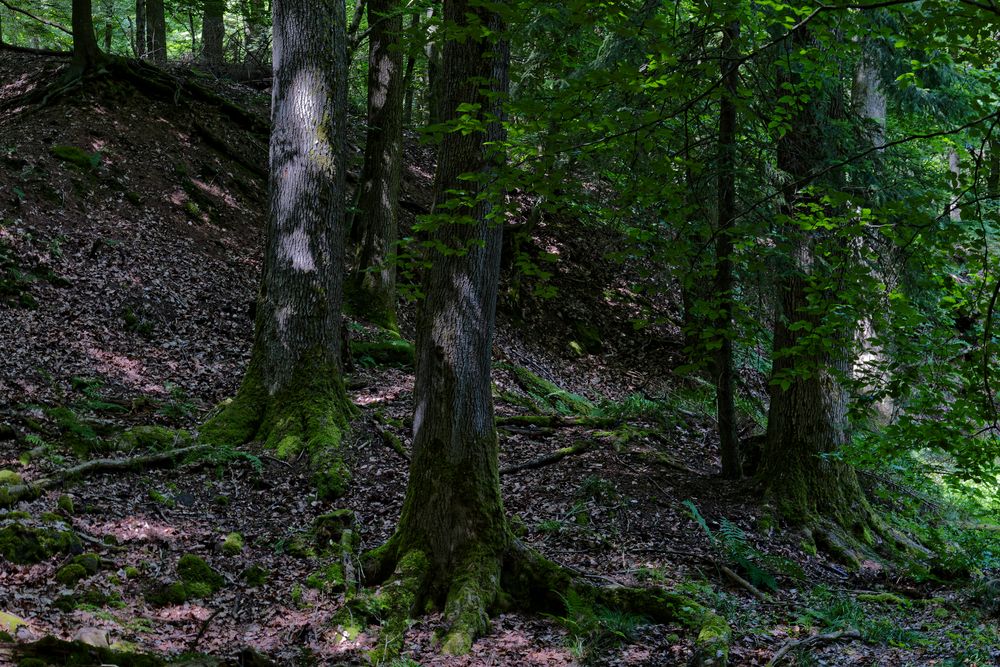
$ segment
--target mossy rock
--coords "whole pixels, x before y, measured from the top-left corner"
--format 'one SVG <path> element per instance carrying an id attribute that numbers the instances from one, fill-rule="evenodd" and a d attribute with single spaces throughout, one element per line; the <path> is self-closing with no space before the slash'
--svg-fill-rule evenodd
<path id="1" fill-rule="evenodd" d="M 70 515 L 73 515 L 75 509 L 72 497 L 64 494 L 58 498 L 57 503 L 58 508 Z"/>
<path id="2" fill-rule="evenodd" d="M 371 359 L 374 364 L 382 366 L 412 367 L 415 359 L 414 346 L 407 341 L 401 339 L 373 342 L 352 341 L 350 345 L 352 356 L 356 363 L 364 365 L 364 359 Z"/>
<path id="3" fill-rule="evenodd" d="M 177 570 L 178 576 L 186 583 L 202 583 L 208 585 L 213 592 L 223 587 L 225 580 L 221 575 L 209 566 L 205 560 L 198 556 L 193 554 L 185 554 L 178 560 Z"/>
<path id="4" fill-rule="evenodd" d="M 224 586 L 225 581 L 223 577 L 213 569 L 201 557 L 191 554 L 185 554 L 178 560 L 177 571 L 180 580 L 162 585 L 148 592 L 145 599 L 153 604 L 182 604 L 190 599 L 205 598 L 209 597 Z"/>
<path id="5" fill-rule="evenodd" d="M 101 152 L 90 153 L 78 147 L 69 145 L 53 145 L 50 149 L 51 154 L 63 161 L 71 164 L 85 170 L 94 169 L 100 164 L 102 157 Z"/>
<path id="6" fill-rule="evenodd" d="M 85 569 L 88 574 L 96 574 L 101 565 L 101 559 L 99 555 L 94 553 L 84 553 L 73 558 L 72 563 L 79 565 Z"/>
<path id="7" fill-rule="evenodd" d="M 58 582 L 70 587 L 88 576 L 87 570 L 81 565 L 75 563 L 71 563 L 60 568 L 56 573 L 55 578 Z"/>
<path id="8" fill-rule="evenodd" d="M 0 486 L 13 486 L 22 484 L 23 482 L 22 476 L 12 470 L 4 469 L 0 471 Z"/>
<path id="9" fill-rule="evenodd" d="M 145 425 L 132 428 L 120 434 L 119 441 L 124 448 L 147 449 L 158 451 L 165 451 L 188 446 L 192 444 L 194 439 L 190 432 L 183 430 L 172 429 L 156 425 Z"/>
<path id="10" fill-rule="evenodd" d="M 60 530 L 53 528 L 30 528 L 21 524 L 11 524 L 0 529 L 0 554 L 7 560 L 16 564 L 30 564 L 43 561 L 57 554 L 76 554 L 82 552 L 82 546 L 78 537 L 71 531 Z"/>
<path id="11" fill-rule="evenodd" d="M 244 542 L 243 537 L 238 533 L 234 532 L 229 534 L 228 534 L 222 544 L 222 551 L 227 554 L 232 555 L 240 553 L 244 547 Z"/>

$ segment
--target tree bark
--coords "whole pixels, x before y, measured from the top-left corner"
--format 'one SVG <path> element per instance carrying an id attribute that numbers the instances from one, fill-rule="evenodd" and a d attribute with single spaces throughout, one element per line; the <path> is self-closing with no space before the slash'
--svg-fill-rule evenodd
<path id="1" fill-rule="evenodd" d="M 402 95 L 403 91 L 401 38 L 402 20 L 395 0 L 368 0 L 369 24 L 368 123 L 357 216 L 363 230 L 354 292 L 356 313 L 386 328 L 396 329 L 395 297 L 396 270 L 393 255 L 397 238 L 398 208 L 401 178 L 402 134 Z"/>
<path id="2" fill-rule="evenodd" d="M 813 255 L 819 232 L 801 230 L 792 222 L 781 229 L 788 249 L 777 279 L 777 298 L 774 329 L 772 378 L 767 434 L 763 450 L 760 474 L 768 495 L 784 518 L 821 531 L 817 533 L 836 554 L 852 562 L 853 553 L 844 546 L 840 529 L 847 529 L 867 538 L 872 515 L 853 469 L 833 456 L 848 441 L 847 395 L 838 378 L 850 372 L 848 348 L 856 323 L 837 322 L 836 330 L 820 343 L 809 336 L 822 325 L 830 326 L 829 313 L 817 313 L 808 300 L 812 281 L 828 279 L 821 274 L 823 264 Z M 809 101 L 797 111 L 786 134 L 778 142 L 778 167 L 788 174 L 788 182 L 784 187 L 785 214 L 793 220 L 799 205 L 808 203 L 801 190 L 810 184 L 811 177 L 826 163 L 822 112 L 823 90 L 812 90 Z M 814 46 L 806 25 L 793 32 L 789 47 L 794 54 Z M 798 83 L 795 73 L 784 80 Z"/>
<path id="3" fill-rule="evenodd" d="M 202 59 L 204 64 L 211 69 L 217 68 L 223 64 L 223 44 L 225 35 L 224 18 L 226 7 L 225 0 L 204 0 L 202 31 Z"/>
<path id="4" fill-rule="evenodd" d="M 306 450 L 311 456 L 321 496 L 333 497 L 344 491 L 348 473 L 338 453 L 341 434 L 351 409 L 343 388 L 341 368 L 341 311 L 344 263 L 347 70 L 344 0 L 281 0 L 273 3 L 273 62 L 272 125 L 270 148 L 269 206 L 264 262 L 251 359 L 237 397 L 202 429 L 202 440 L 214 444 L 235 444 L 258 438 L 286 457 Z"/>
<path id="5" fill-rule="evenodd" d="M 166 47 L 166 25 L 163 0 L 146 0 L 147 42 L 147 53 L 156 62 L 161 64 L 165 63 L 167 58 Z"/>
<path id="6" fill-rule="evenodd" d="M 447 132 L 440 147 L 434 187 L 435 202 L 429 259 L 433 262 L 424 282 L 425 297 L 418 320 L 413 453 L 405 501 L 397 532 L 387 545 L 389 565 L 414 568 L 424 594 L 434 603 L 442 603 L 450 629 L 443 646 L 446 652 L 467 652 L 473 638 L 487 629 L 487 611 L 498 593 L 503 558 L 513 542 L 501 502 L 498 467 L 498 443 L 494 423 L 491 378 L 492 344 L 500 265 L 501 224 L 492 216 L 497 193 L 488 193 L 489 181 L 505 156 L 494 147 L 503 139 L 500 99 L 507 89 L 508 46 L 495 38 L 504 31 L 499 15 L 465 0 L 445 0 L 444 21 L 459 30 L 468 26 L 472 16 L 495 37 L 444 42 L 445 117 L 456 120 L 460 103 L 481 104 L 477 117 L 484 123 L 478 132 Z M 478 175 L 471 181 L 461 176 L 470 174 Z"/>
<path id="7" fill-rule="evenodd" d="M 723 89 L 720 104 L 718 200 L 718 230 L 716 244 L 716 295 L 719 301 L 716 329 L 721 340 L 715 358 L 714 370 L 717 399 L 717 419 L 723 478 L 732 480 L 739 479 L 742 475 L 735 415 L 735 377 L 733 357 L 733 303 L 734 297 L 733 258 L 734 251 L 733 228 L 736 215 L 736 165 L 737 93 L 739 73 L 738 48 L 740 24 L 734 20 L 723 28 L 721 47 L 721 62 Z"/>
<path id="8" fill-rule="evenodd" d="M 446 111 L 445 106 L 448 102 L 445 98 L 442 56 L 440 29 L 440 25 L 435 25 L 433 19 L 435 14 L 440 15 L 441 11 L 435 2 L 427 9 L 428 29 L 428 38 L 425 48 L 425 54 L 427 58 L 426 83 L 426 88 L 428 116 L 428 125 L 434 125 L 442 122 Z"/>
<path id="9" fill-rule="evenodd" d="M 412 52 L 407 56 L 404 78 L 403 124 L 407 127 L 411 126 L 412 121 L 414 94 L 415 91 L 414 80 L 416 57 Z M 420 24 L 420 12 L 414 12 L 411 16 L 409 28 L 411 35 L 415 34 Z"/>
<path id="10" fill-rule="evenodd" d="M 135 27 L 134 44 L 136 56 L 139 59 L 145 58 L 147 54 L 147 34 L 146 11 L 146 0 L 136 0 L 136 8 Z"/>
<path id="11" fill-rule="evenodd" d="M 72 9 L 73 54 L 71 64 L 71 72 L 78 74 L 88 71 L 104 61 L 104 56 L 98 46 L 93 24 L 91 0 L 72 0 Z"/>

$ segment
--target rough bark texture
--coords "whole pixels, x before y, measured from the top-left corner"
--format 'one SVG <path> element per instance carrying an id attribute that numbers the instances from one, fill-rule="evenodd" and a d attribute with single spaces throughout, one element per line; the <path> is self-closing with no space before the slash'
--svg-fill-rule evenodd
<path id="1" fill-rule="evenodd" d="M 93 25 L 91 0 L 73 0 L 72 8 L 73 55 L 70 69 L 76 74 L 84 72 L 96 66 L 104 60 L 104 56 L 98 46 Z"/>
<path id="2" fill-rule="evenodd" d="M 414 54 L 410 53 L 407 57 L 404 78 L 404 84 L 403 122 L 405 126 L 409 127 L 412 122 L 413 103 L 415 86 L 414 85 L 414 78 L 416 58 Z M 409 31 L 411 35 L 415 35 L 420 24 L 420 16 L 419 12 L 414 12 L 411 16 L 409 27 Z"/>
<path id="3" fill-rule="evenodd" d="M 401 181 L 403 76 L 401 43 L 402 15 L 397 12 L 396 0 L 370 0 L 368 4 L 369 22 L 368 123 L 358 208 L 363 231 L 356 278 L 354 312 L 386 328 L 396 329 L 395 298 L 396 268 L 392 259 L 397 238 L 398 208 Z"/>
<path id="4" fill-rule="evenodd" d="M 432 125 L 442 122 L 445 118 L 447 101 L 445 97 L 446 93 L 444 89 L 445 83 L 444 65 L 442 61 L 442 53 L 440 31 L 440 26 L 434 24 L 434 16 L 440 16 L 441 12 L 436 3 L 427 9 L 428 31 L 428 38 L 425 48 L 425 54 L 427 58 L 426 83 L 425 89 L 426 93 L 428 116 L 428 125 Z"/>
<path id="5" fill-rule="evenodd" d="M 736 106 L 739 71 L 738 57 L 739 22 L 735 21 L 724 27 L 721 46 L 722 60 L 723 93 L 720 102 L 719 144 L 718 213 L 718 231 L 716 243 L 716 296 L 720 300 L 716 327 L 721 337 L 720 346 L 716 354 L 714 371 L 717 397 L 717 417 L 723 478 L 734 480 L 742 476 L 735 416 L 735 377 L 733 359 L 733 262 L 734 246 L 732 230 L 736 215 L 736 133 L 737 113 Z"/>
<path id="6" fill-rule="evenodd" d="M 163 0 L 146 0 L 146 26 L 147 50 L 148 56 L 158 63 L 165 63 L 167 58 L 166 47 L 166 26 Z"/>
<path id="7" fill-rule="evenodd" d="M 769 498 L 785 518 L 808 527 L 825 529 L 816 537 L 827 542 L 825 546 L 836 552 L 843 552 L 839 528 L 847 529 L 869 540 L 871 512 L 852 468 L 830 456 L 847 442 L 847 395 L 837 376 L 849 372 L 848 346 L 854 327 L 832 334 L 841 341 L 821 346 L 806 340 L 807 333 L 820 325 L 824 315 L 809 310 L 810 281 L 823 269 L 813 254 L 818 232 L 806 232 L 791 223 L 781 230 L 788 239 L 784 265 L 779 268 L 773 347 L 774 357 L 772 376 L 791 382 L 786 389 L 774 382 L 771 387 L 768 427 L 760 471 Z M 792 119 L 791 128 L 778 143 L 778 166 L 790 176 L 784 191 L 786 214 L 794 218 L 797 205 L 805 201 L 801 190 L 829 157 L 824 147 L 822 102 L 824 91 L 811 91 L 812 98 Z M 794 32 L 790 47 L 797 52 L 812 43 L 805 26 Z M 808 374 L 786 375 L 791 367 L 808 369 Z M 812 326 L 795 326 L 802 321 Z"/>
<path id="8" fill-rule="evenodd" d="M 350 410 L 342 385 L 340 363 L 345 179 L 346 91 L 345 15 L 342 0 L 289 0 L 274 3 L 272 126 L 270 149 L 269 212 L 264 264 L 251 360 L 237 397 L 201 430 L 203 439 L 213 443 L 239 443 L 257 437 L 287 456 L 306 449 L 320 469 L 320 491 L 332 496 L 342 489 L 345 474 L 335 453 Z"/>
<path id="9" fill-rule="evenodd" d="M 203 8 L 202 39 L 202 55 L 203 63 L 210 68 L 216 68 L 223 64 L 223 43 L 225 35 L 224 16 L 226 5 L 225 0 L 205 0 Z"/>
<path id="10" fill-rule="evenodd" d="M 137 58 L 144 58 L 147 54 L 147 37 L 146 0 L 136 0 L 134 45 L 135 53 Z"/>

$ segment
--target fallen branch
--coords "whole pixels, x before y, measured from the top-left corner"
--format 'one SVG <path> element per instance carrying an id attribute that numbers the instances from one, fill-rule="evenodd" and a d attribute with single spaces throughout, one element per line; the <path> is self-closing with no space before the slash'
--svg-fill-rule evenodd
<path id="1" fill-rule="evenodd" d="M 962 529 L 972 530 L 994 532 L 1000 532 L 1000 524 L 986 524 L 970 522 L 961 522 L 957 525 Z"/>
<path id="2" fill-rule="evenodd" d="M 814 635 L 800 640 L 794 640 L 787 643 L 778 650 L 767 664 L 766 667 L 773 667 L 778 664 L 790 651 L 800 648 L 826 642 L 860 639 L 860 632 L 856 630 L 850 629 L 823 634 Z"/>
<path id="3" fill-rule="evenodd" d="M 719 569 L 728 579 L 748 592 L 754 597 L 763 602 L 769 601 L 769 597 L 748 581 L 726 566 L 720 564 Z"/>
<path id="4" fill-rule="evenodd" d="M 595 443 L 588 441 L 581 441 L 569 447 L 559 449 L 532 460 L 523 463 L 511 465 L 500 469 L 500 475 L 511 474 L 526 470 L 539 468 L 559 461 L 571 455 L 587 452 L 594 448 Z"/>
<path id="5" fill-rule="evenodd" d="M 72 31 L 64 26 L 55 22 L 44 19 L 21 8 L 12 5 L 5 0 L 0 0 L 0 3 L 10 10 L 10 11 L 22 14 L 38 22 L 63 32 L 68 35 L 72 36 Z"/>
<path id="6" fill-rule="evenodd" d="M 0 506 L 9 506 L 24 498 L 37 496 L 44 491 L 59 486 L 68 480 L 96 473 L 150 467 L 167 463 L 172 463 L 178 458 L 212 449 L 209 445 L 197 445 L 163 452 L 158 452 L 142 456 L 122 459 L 95 459 L 58 472 L 50 477 L 23 484 L 13 485 L 0 492 Z"/>
<path id="7" fill-rule="evenodd" d="M 383 443 L 389 447 L 398 454 L 408 463 L 410 463 L 410 457 L 400 438 L 386 428 L 377 416 L 372 421 L 373 427 L 380 437 Z"/>
<path id="8" fill-rule="evenodd" d="M 532 415 L 517 415 L 496 417 L 495 423 L 498 427 L 512 425 L 523 425 L 554 428 L 568 427 L 601 428 L 606 428 L 618 425 L 619 419 L 607 417 L 597 417 L 530 414 Z"/>
<path id="9" fill-rule="evenodd" d="M 72 56 L 72 51 L 66 51 L 46 49 L 26 47 L 2 42 L 0 42 L 0 50 L 5 50 L 13 52 L 22 53 L 33 55 L 64 57 L 68 58 Z"/>

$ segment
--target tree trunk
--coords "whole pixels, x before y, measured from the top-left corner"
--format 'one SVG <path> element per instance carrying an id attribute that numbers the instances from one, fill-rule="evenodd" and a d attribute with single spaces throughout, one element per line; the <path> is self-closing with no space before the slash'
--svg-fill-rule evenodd
<path id="1" fill-rule="evenodd" d="M 733 301 L 734 297 L 733 270 L 734 243 L 732 230 L 736 215 L 736 134 L 737 114 L 736 105 L 739 73 L 738 48 L 740 25 L 737 20 L 724 27 L 721 44 L 723 92 L 720 102 L 718 198 L 719 202 L 718 229 L 716 244 L 716 294 L 719 304 L 716 328 L 721 339 L 714 366 L 717 400 L 717 418 L 723 478 L 732 480 L 739 479 L 742 475 L 735 415 L 735 377 L 733 357 Z"/>
<path id="2" fill-rule="evenodd" d="M 426 89 L 428 116 L 428 125 L 440 124 L 444 119 L 446 101 L 444 88 L 445 82 L 443 72 L 441 41 L 441 26 L 434 23 L 433 19 L 436 14 L 440 15 L 440 10 L 435 2 L 427 9 L 428 29 L 428 38 L 425 48 L 425 53 L 427 58 Z"/>
<path id="3" fill-rule="evenodd" d="M 147 34 L 146 11 L 146 0 L 136 0 L 136 6 L 135 29 L 134 41 L 136 57 L 139 59 L 145 58 L 147 54 Z"/>
<path id="4" fill-rule="evenodd" d="M 950 181 L 951 189 L 956 193 L 953 199 L 949 204 L 949 213 L 950 219 L 954 222 L 961 222 L 961 209 L 959 205 L 961 198 L 961 167 L 959 154 L 956 146 L 950 146 L 948 152 L 948 161 L 950 176 Z"/>
<path id="5" fill-rule="evenodd" d="M 204 10 L 202 28 L 202 59 L 204 64 L 211 69 L 215 69 L 221 66 L 223 62 L 223 44 L 225 35 L 224 16 L 226 5 L 225 0 L 204 0 Z"/>
<path id="6" fill-rule="evenodd" d="M 413 105 L 415 88 L 414 83 L 414 79 L 416 58 L 412 52 L 407 56 L 404 78 L 403 126 L 410 127 L 412 122 Z M 415 35 L 420 23 L 420 12 L 415 12 L 411 15 L 409 28 L 411 35 Z"/>
<path id="7" fill-rule="evenodd" d="M 354 293 L 355 313 L 389 329 L 396 329 L 395 298 L 396 269 L 393 255 L 397 238 L 398 208 L 401 178 L 402 132 L 402 56 L 401 45 L 402 15 L 398 13 L 395 0 L 368 0 L 369 22 L 368 123 L 357 216 L 363 229 Z"/>
<path id="8" fill-rule="evenodd" d="M 71 64 L 71 72 L 78 75 L 91 69 L 103 62 L 104 56 L 98 46 L 93 25 L 91 0 L 72 0 L 72 11 L 73 53 Z"/>
<path id="9" fill-rule="evenodd" d="M 430 267 L 424 285 L 426 295 L 418 319 L 413 454 L 404 507 L 396 533 L 388 544 L 390 565 L 418 565 L 424 594 L 435 604 L 443 603 L 450 630 L 443 647 L 448 652 L 467 652 L 473 637 L 487 630 L 487 612 L 499 591 L 502 560 L 513 541 L 501 503 L 491 384 L 492 343 L 498 285 L 502 225 L 492 216 L 496 193 L 481 197 L 504 155 L 488 144 L 503 141 L 500 104 L 507 87 L 508 46 L 494 39 L 447 40 L 444 47 L 446 118 L 457 118 L 460 103 L 481 104 L 484 132 L 448 132 L 440 147 L 434 189 L 436 227 L 431 233 Z M 495 36 L 503 34 L 500 16 L 465 0 L 445 0 L 445 22 L 461 28 L 469 25 L 472 16 Z M 478 174 L 476 181 L 462 178 L 463 174 Z"/>
<path id="10" fill-rule="evenodd" d="M 760 474 L 766 488 L 766 494 L 785 518 L 815 530 L 815 537 L 842 558 L 857 565 L 855 553 L 845 543 L 842 528 L 869 539 L 873 516 L 852 468 L 833 457 L 848 441 L 847 395 L 838 378 L 850 372 L 848 347 L 857 323 L 838 322 L 837 330 L 823 336 L 834 340 L 817 343 L 811 332 L 834 323 L 810 306 L 811 280 L 824 281 L 823 262 L 817 261 L 813 251 L 819 239 L 818 232 L 801 230 L 792 222 L 781 228 L 788 249 L 777 279 L 777 299 L 774 323 L 773 361 L 768 428 L 762 458 Z M 785 214 L 794 220 L 799 205 L 810 203 L 801 192 L 810 182 L 813 174 L 826 163 L 821 105 L 825 91 L 812 89 L 809 102 L 797 111 L 789 130 L 778 142 L 778 167 L 788 174 L 788 182 L 784 187 Z M 813 46 L 806 26 L 796 29 L 790 41 L 793 54 Z M 797 74 L 790 81 L 797 84 Z"/>
<path id="11" fill-rule="evenodd" d="M 333 497 L 342 492 L 348 476 L 337 450 L 350 408 L 343 387 L 340 361 L 346 147 L 346 30 L 343 0 L 281 0 L 273 3 L 273 55 L 272 130 L 270 144 L 269 208 L 263 274 L 258 300 L 253 353 L 236 399 L 201 429 L 203 442 L 236 445 L 256 438 L 286 457 L 305 451 L 311 455 L 320 496 Z"/>
<path id="12" fill-rule="evenodd" d="M 166 45 L 166 26 L 163 0 L 146 0 L 147 42 L 148 53 L 155 62 L 163 64 L 167 60 Z"/>

